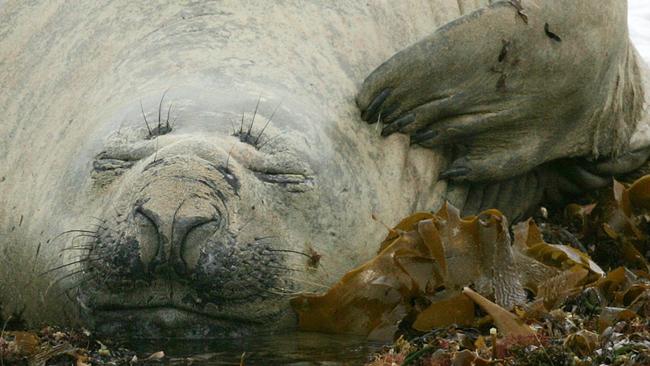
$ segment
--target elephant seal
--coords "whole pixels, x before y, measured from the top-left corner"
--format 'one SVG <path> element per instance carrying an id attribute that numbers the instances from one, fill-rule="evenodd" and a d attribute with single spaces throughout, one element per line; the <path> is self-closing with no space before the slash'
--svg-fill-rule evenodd
<path id="1" fill-rule="evenodd" d="M 148 337 L 191 337 L 223 336 L 292 326 L 296 322 L 287 301 L 296 292 L 325 288 L 352 267 L 371 257 L 385 232 L 371 217 L 372 212 L 389 224 L 414 211 L 435 208 L 447 198 L 463 197 L 467 213 L 489 202 L 513 212 L 532 205 L 540 200 L 539 191 L 552 183 L 528 176 L 547 176 L 557 159 L 587 159 L 570 172 L 610 172 L 636 169 L 629 156 L 648 145 L 647 116 L 641 112 L 643 81 L 636 54 L 627 37 L 625 1 L 497 1 L 410 0 L 405 2 L 225 0 L 217 2 L 129 1 L 61 3 L 15 1 L 7 1 L 0 10 L 0 105 L 2 109 L 0 156 L 0 301 L 6 314 L 18 310 L 31 324 L 79 322 L 98 331 Z M 362 124 L 363 119 L 382 122 L 378 125 Z"/>

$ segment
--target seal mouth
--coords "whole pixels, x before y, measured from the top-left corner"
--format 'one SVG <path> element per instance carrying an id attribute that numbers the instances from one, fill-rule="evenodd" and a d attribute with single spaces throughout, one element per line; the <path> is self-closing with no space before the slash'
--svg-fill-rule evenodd
<path id="1" fill-rule="evenodd" d="M 76 298 L 82 318 L 99 334 L 122 335 L 129 338 L 146 338 L 150 339 L 171 338 L 191 339 L 201 337 L 219 338 L 245 336 L 258 332 L 269 324 L 294 324 L 287 297 L 252 298 L 247 302 L 211 302 L 200 296 L 199 292 L 191 286 L 160 280 L 146 284 L 140 283 L 130 288 L 114 289 L 89 286 L 78 288 Z"/>
<path id="2" fill-rule="evenodd" d="M 122 335 L 129 338 L 144 339 L 177 338 L 187 339 L 208 338 L 227 338 L 247 336 L 257 332 L 270 322 L 277 322 L 284 317 L 285 309 L 274 307 L 270 304 L 260 307 L 260 303 L 243 306 L 239 305 L 223 306 L 207 303 L 200 306 L 180 303 L 177 298 L 155 301 L 144 304 L 121 300 L 111 295 L 107 298 L 97 299 L 102 295 L 96 294 L 91 298 L 85 298 L 90 304 L 85 303 L 81 293 L 78 300 L 87 318 L 92 320 L 93 327 L 98 334 Z M 266 308 L 266 311 L 260 312 L 260 308 Z"/>
<path id="3" fill-rule="evenodd" d="M 181 307 L 173 306 L 148 306 L 146 307 L 137 307 L 109 308 L 105 310 L 99 310 L 94 313 L 94 330 L 99 334 L 109 334 L 113 336 L 121 336 L 132 339 L 155 339 L 170 338 L 185 339 L 226 338 L 241 337 L 249 335 L 259 328 L 259 324 L 246 319 L 225 318 L 217 317 Z"/>
<path id="4" fill-rule="evenodd" d="M 167 320 L 173 325 L 177 320 L 192 319 L 192 324 L 197 324 L 201 321 L 206 321 L 217 324 L 222 323 L 225 325 L 252 326 L 263 324 L 263 321 L 235 315 L 212 314 L 194 309 L 190 307 L 176 304 L 142 305 L 107 304 L 96 307 L 95 311 L 106 315 L 125 316 L 134 316 L 141 319 L 154 316 L 163 320 Z"/>

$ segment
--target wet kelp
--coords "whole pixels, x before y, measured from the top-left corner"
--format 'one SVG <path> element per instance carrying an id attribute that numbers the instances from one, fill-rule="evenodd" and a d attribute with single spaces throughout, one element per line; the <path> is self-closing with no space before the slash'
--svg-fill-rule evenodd
<path id="1" fill-rule="evenodd" d="M 577 283 L 591 275 L 600 276 L 604 273 L 587 255 L 569 246 L 544 243 L 536 225 L 531 221 L 518 225 L 515 231 L 515 243 L 511 239 L 506 218 L 498 210 L 488 210 L 477 216 L 461 218 L 457 209 L 447 204 L 435 214 L 419 213 L 405 219 L 389 232 L 376 257 L 347 274 L 326 293 L 321 295 L 304 294 L 291 301 L 299 316 L 299 323 L 302 330 L 358 334 L 374 339 L 391 339 L 398 328 L 406 323 L 415 330 L 423 331 L 452 324 L 472 325 L 474 320 L 476 297 L 468 296 L 465 287 L 472 286 L 477 293 L 490 298 L 501 307 L 508 309 L 526 303 L 527 291 L 552 293 L 552 285 L 560 278 L 572 278 Z"/>
<path id="2" fill-rule="evenodd" d="M 650 249 L 647 236 L 650 220 L 650 177 L 645 177 L 628 186 L 615 181 L 609 191 L 599 196 L 596 203 L 585 205 L 569 204 L 558 220 L 568 229 L 571 240 L 554 240 L 549 223 L 538 224 L 532 220 L 517 224 L 509 230 L 506 218 L 497 210 L 488 210 L 477 216 L 462 218 L 454 207 L 447 205 L 436 213 L 419 213 L 405 219 L 389 231 L 375 258 L 350 272 L 324 294 L 304 294 L 292 299 L 292 305 L 298 314 L 301 330 L 358 334 L 374 339 L 392 339 L 399 334 L 425 334 L 451 328 L 486 329 L 493 325 L 500 341 L 490 346 L 490 352 L 483 352 L 471 341 L 471 346 L 456 348 L 451 358 L 461 357 L 459 352 L 464 349 L 472 354 L 463 353 L 463 357 L 477 364 L 479 358 L 511 357 L 518 349 L 550 347 L 548 353 L 559 351 L 555 346 L 576 349 L 569 358 L 589 355 L 599 349 L 604 358 L 609 350 L 601 344 L 613 327 L 627 327 L 640 341 L 633 344 L 650 346 L 650 336 L 645 318 L 650 307 L 650 277 L 646 255 Z M 544 324 L 554 317 L 560 323 L 579 319 L 585 323 L 558 328 Z M 601 256 L 607 252 L 604 270 L 590 256 Z M 402 356 L 422 350 L 422 344 Z M 481 342 L 492 344 L 489 336 Z M 491 353 L 500 347 L 499 356 Z M 557 346 L 558 336 L 564 343 Z"/>

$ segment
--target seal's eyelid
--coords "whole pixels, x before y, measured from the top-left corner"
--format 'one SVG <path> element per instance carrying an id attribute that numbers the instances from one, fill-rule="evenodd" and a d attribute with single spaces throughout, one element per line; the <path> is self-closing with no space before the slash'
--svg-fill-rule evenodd
<path id="1" fill-rule="evenodd" d="M 101 158 L 97 157 L 93 162 L 93 170 L 96 172 L 121 169 L 128 169 L 132 167 L 136 162 L 136 160 L 126 160 L 110 158 Z"/>
<path id="2" fill-rule="evenodd" d="M 91 176 L 96 187 L 106 186 L 133 167 L 139 160 L 139 159 L 126 158 L 118 155 L 114 156 L 106 152 L 102 152 L 95 157 L 92 162 L 92 167 Z"/>
<path id="3" fill-rule="evenodd" d="M 101 160 L 110 159 L 131 162 L 136 162 L 153 155 L 157 149 L 158 139 L 153 140 L 139 140 L 135 141 L 111 140 L 106 143 L 103 150 L 95 156 L 95 160 Z"/>
<path id="4" fill-rule="evenodd" d="M 259 169 L 251 168 L 251 170 L 258 179 L 262 182 L 281 186 L 285 188 L 290 192 L 304 192 L 311 189 L 314 185 L 314 181 L 313 177 L 304 172 L 291 172 L 289 171 L 285 172 L 274 169 Z"/>

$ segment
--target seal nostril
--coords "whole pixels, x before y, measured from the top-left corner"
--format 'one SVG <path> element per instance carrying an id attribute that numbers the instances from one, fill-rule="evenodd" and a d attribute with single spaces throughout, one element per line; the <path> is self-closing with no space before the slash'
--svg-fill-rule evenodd
<path id="1" fill-rule="evenodd" d="M 196 267 L 201 253 L 201 249 L 205 247 L 206 243 L 219 231 L 221 225 L 219 217 L 212 220 L 195 226 L 190 229 L 183 240 L 181 253 L 181 257 L 187 268 L 191 270 Z"/>
<path id="2" fill-rule="evenodd" d="M 142 211 L 137 209 L 134 215 L 134 220 L 137 240 L 139 244 L 139 255 L 144 267 L 145 272 L 148 272 L 158 254 L 160 247 L 160 239 L 158 230 L 155 222 Z"/>

